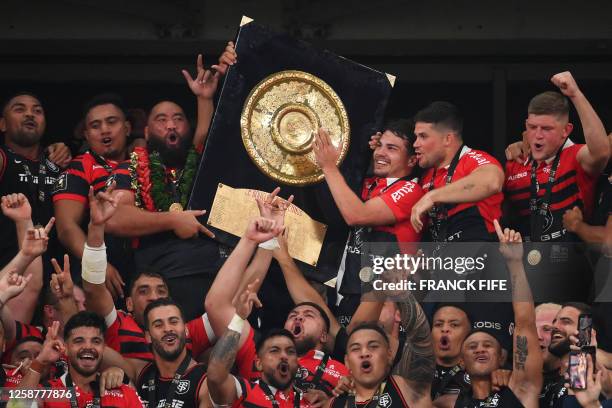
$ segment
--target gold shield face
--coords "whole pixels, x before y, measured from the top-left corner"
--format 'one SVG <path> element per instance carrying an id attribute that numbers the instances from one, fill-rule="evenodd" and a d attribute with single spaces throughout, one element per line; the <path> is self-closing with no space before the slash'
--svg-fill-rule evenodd
<path id="1" fill-rule="evenodd" d="M 262 80 L 250 93 L 245 103 L 241 117 L 241 133 L 243 142 L 250 157 L 262 172 L 278 182 L 291 185 L 309 185 L 323 180 L 323 174 L 316 162 L 312 149 L 314 137 L 320 126 L 328 131 L 333 144 L 342 148 L 338 161 L 338 166 L 346 155 L 349 145 L 350 131 L 347 113 L 341 100 L 329 85 L 315 76 L 305 72 L 292 70 L 278 72 Z"/>

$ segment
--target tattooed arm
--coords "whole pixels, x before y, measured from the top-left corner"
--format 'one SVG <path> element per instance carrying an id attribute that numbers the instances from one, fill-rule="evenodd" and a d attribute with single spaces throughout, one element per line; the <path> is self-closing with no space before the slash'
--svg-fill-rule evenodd
<path id="1" fill-rule="evenodd" d="M 410 402 L 410 406 L 421 405 L 430 401 L 430 391 L 435 368 L 435 363 L 432 346 L 431 331 L 425 314 L 413 295 L 408 291 L 408 298 L 404 301 L 397 303 L 401 315 L 402 325 L 406 329 L 407 336 L 403 350 L 397 350 L 402 355 L 401 359 L 393 370 L 393 374 L 398 374 L 405 379 L 408 387 L 408 395 L 404 395 Z"/>
<path id="2" fill-rule="evenodd" d="M 514 340 L 513 370 L 510 380 L 509 387 L 526 407 L 538 407 L 538 398 L 543 382 L 542 372 L 543 368 L 542 354 L 540 350 L 535 320 L 535 310 L 531 292 L 522 261 L 523 254 L 522 239 L 519 233 L 507 228 L 503 231 L 496 219 L 494 223 L 500 243 L 500 250 L 506 260 L 512 284 L 512 301 L 515 321 Z"/>
<path id="3" fill-rule="evenodd" d="M 257 278 L 233 301 L 236 312 L 224 333 L 214 346 L 210 357 L 207 372 L 207 378 L 208 388 L 211 399 L 215 404 L 222 405 L 232 405 L 240 396 L 237 387 L 237 381 L 235 377 L 229 373 L 234 364 L 239 347 L 241 333 L 246 319 L 251 313 L 253 306 L 261 307 L 261 303 L 257 297 L 256 292 L 254 288 L 259 287 Z"/>

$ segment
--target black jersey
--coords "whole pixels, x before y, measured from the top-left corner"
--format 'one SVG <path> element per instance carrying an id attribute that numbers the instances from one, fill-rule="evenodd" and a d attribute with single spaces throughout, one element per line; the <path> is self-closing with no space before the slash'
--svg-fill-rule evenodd
<path id="1" fill-rule="evenodd" d="M 473 397 L 471 388 L 462 392 L 458 397 L 455 404 L 454 408 L 522 408 L 524 406 L 511 389 L 507 387 L 498 392 L 493 393 L 483 400 L 477 399 Z"/>
<path id="2" fill-rule="evenodd" d="M 471 387 L 470 386 L 469 377 L 462 367 L 458 365 L 451 367 L 444 367 L 436 364 L 436 369 L 434 373 L 434 378 L 431 389 L 432 401 L 442 395 L 451 394 L 457 394 Z"/>
<path id="3" fill-rule="evenodd" d="M 51 194 L 55 183 L 61 172 L 60 168 L 48 159 L 45 154 L 41 154 L 39 160 L 31 160 L 12 151 L 3 144 L 0 148 L 0 155 L 3 160 L 3 164 L 0 168 L 0 196 L 15 193 L 22 193 L 27 197 L 32 209 L 32 219 L 34 224 L 45 225 L 53 215 L 53 208 Z M 18 252 L 18 242 L 14 222 L 0 213 L 0 266 L 6 265 Z M 50 245 L 54 240 L 54 229 L 51 236 Z M 54 248 L 50 247 L 48 252 L 54 252 Z"/>
<path id="4" fill-rule="evenodd" d="M 142 371 L 136 383 L 136 389 L 145 407 L 154 408 L 159 406 L 163 407 L 173 378 L 160 377 L 158 370 L 154 363 L 149 363 Z M 196 364 L 185 371 L 177 385 L 176 390 L 173 396 L 172 407 L 190 408 L 199 406 L 199 394 L 202 384 L 206 378 L 206 367 L 202 364 Z M 154 395 L 155 401 L 148 401 Z"/>
<path id="5" fill-rule="evenodd" d="M 348 403 L 348 408 L 365 408 L 371 405 L 380 408 L 408 408 L 408 403 L 404 398 L 395 379 L 390 375 L 384 382 L 381 390 L 375 394 L 371 400 L 359 402 L 354 401 L 354 407 L 352 402 L 348 400 L 355 397 L 345 394 L 331 400 L 331 408 L 346 408 Z"/>

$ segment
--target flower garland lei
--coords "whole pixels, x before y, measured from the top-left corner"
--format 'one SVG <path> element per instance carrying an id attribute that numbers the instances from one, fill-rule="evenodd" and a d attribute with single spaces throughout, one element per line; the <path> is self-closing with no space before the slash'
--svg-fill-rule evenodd
<path id="1" fill-rule="evenodd" d="M 166 191 L 166 178 L 165 169 L 161 161 L 159 153 L 155 152 L 149 154 L 146 148 L 138 147 L 130 154 L 130 160 L 129 171 L 131 178 L 131 186 L 133 191 L 135 191 L 135 203 L 139 208 L 143 208 L 149 211 L 168 211 L 171 204 L 175 201 L 171 194 Z M 185 208 L 190 194 L 192 182 L 196 172 L 199 155 L 194 147 L 191 147 L 188 153 L 183 172 L 178 184 L 177 189 L 180 200 L 180 204 Z"/>

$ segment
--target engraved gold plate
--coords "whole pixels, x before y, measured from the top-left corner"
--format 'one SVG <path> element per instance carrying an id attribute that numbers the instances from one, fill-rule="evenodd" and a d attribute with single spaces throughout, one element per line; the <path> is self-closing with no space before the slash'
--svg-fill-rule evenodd
<path id="1" fill-rule="evenodd" d="M 350 127 L 345 107 L 339 97 L 327 83 L 315 76 L 303 71 L 290 70 L 276 73 L 265 78 L 251 91 L 245 103 L 241 116 L 241 133 L 243 142 L 250 157 L 261 171 L 273 179 L 285 184 L 302 186 L 320 182 L 324 176 L 316 162 L 312 148 L 315 134 L 320 127 L 328 130 L 333 145 L 342 147 L 337 165 L 342 162 L 348 150 L 350 138 Z"/>

